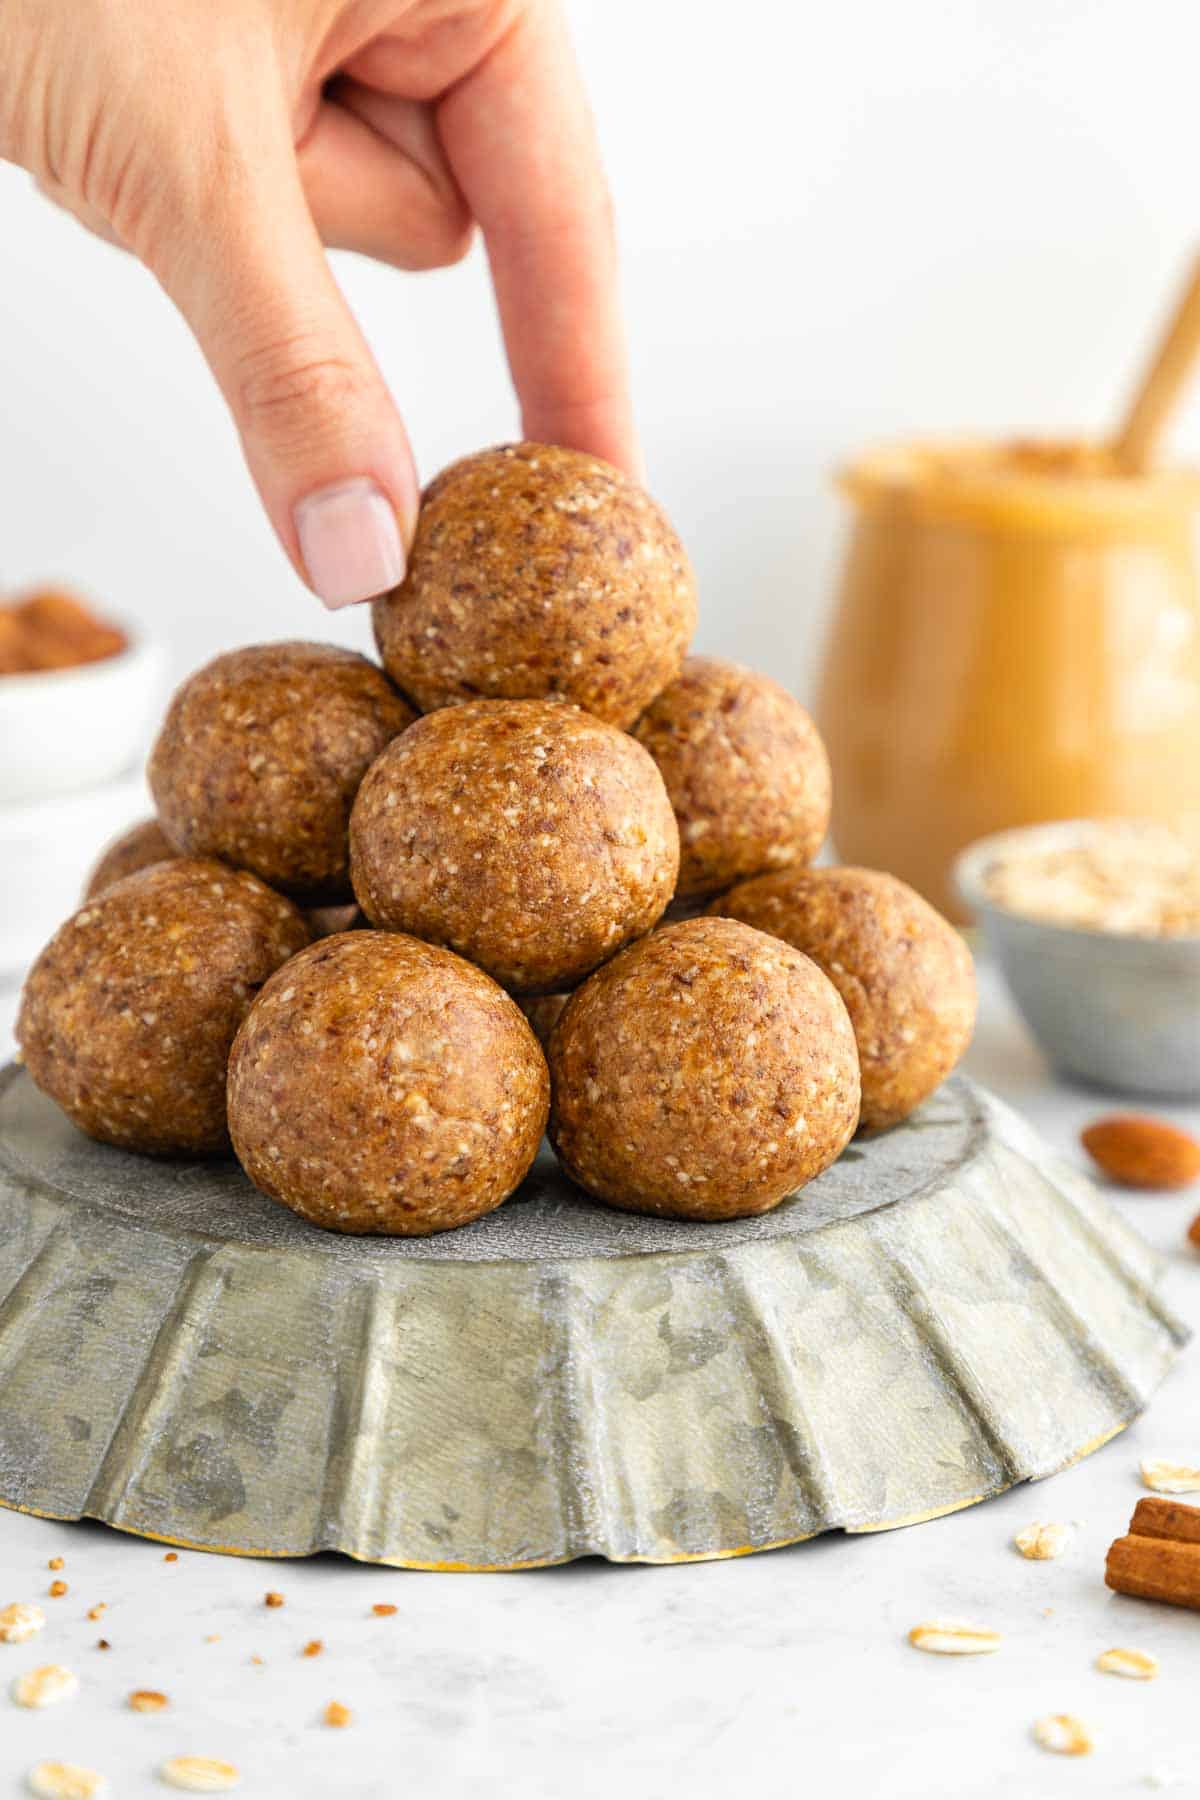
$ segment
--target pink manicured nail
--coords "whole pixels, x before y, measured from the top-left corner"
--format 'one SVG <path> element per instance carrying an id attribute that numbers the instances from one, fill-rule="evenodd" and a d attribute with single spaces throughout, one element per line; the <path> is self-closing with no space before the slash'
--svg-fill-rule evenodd
<path id="1" fill-rule="evenodd" d="M 385 495 L 369 478 L 359 477 L 320 489 L 304 498 L 295 506 L 294 517 L 301 553 L 309 583 L 327 608 L 334 610 L 370 599 L 397 585 L 404 578 L 405 558 L 395 511 Z"/>

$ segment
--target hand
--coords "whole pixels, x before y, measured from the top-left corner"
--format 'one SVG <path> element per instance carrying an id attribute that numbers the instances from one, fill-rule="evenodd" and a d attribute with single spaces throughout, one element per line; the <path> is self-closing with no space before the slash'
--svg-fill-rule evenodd
<path id="1" fill-rule="evenodd" d="M 328 267 L 322 244 L 353 249 L 408 270 L 449 265 L 465 255 L 477 222 L 484 236 L 525 435 L 589 450 L 635 473 L 640 466 L 630 407 L 609 203 L 585 96 L 555 0 L 153 0 L 5 0 L 0 85 L 0 155 L 29 169 L 44 190 L 92 229 L 128 248 L 148 266 L 189 322 L 232 411 L 261 500 L 295 568 L 331 608 L 364 600 L 401 580 L 419 499 L 414 464 L 400 417 Z"/>

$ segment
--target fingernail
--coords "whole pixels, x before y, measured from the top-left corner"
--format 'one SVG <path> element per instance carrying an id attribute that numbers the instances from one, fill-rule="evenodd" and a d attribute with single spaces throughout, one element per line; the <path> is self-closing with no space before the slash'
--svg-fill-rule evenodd
<path id="1" fill-rule="evenodd" d="M 385 494 L 368 478 L 361 476 L 320 489 L 300 500 L 293 512 L 303 562 L 309 583 L 327 608 L 333 610 L 366 601 L 396 586 L 404 578 L 405 558 L 395 511 Z"/>

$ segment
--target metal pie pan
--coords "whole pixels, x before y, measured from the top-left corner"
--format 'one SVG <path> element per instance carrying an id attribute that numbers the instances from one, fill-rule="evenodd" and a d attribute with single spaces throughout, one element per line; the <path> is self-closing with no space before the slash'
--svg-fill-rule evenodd
<path id="1" fill-rule="evenodd" d="M 178 1544 L 254 1555 L 297 1556 L 332 1549 L 372 1562 L 425 1569 L 520 1569 L 594 1554 L 616 1561 L 669 1562 L 747 1554 L 831 1530 L 874 1531 L 935 1517 L 1062 1468 L 1114 1435 L 1141 1410 L 1186 1337 L 1157 1294 L 1162 1261 L 1003 1104 L 956 1078 L 903 1127 L 857 1144 L 799 1195 L 763 1218 L 704 1225 L 641 1218 L 590 1204 L 544 1152 L 519 1193 L 497 1212 L 458 1232 L 414 1240 L 337 1237 L 313 1228 L 253 1190 L 235 1165 L 145 1161 L 84 1139 L 20 1070 L 0 1075 L 0 1503 L 57 1518 L 87 1517 Z"/>

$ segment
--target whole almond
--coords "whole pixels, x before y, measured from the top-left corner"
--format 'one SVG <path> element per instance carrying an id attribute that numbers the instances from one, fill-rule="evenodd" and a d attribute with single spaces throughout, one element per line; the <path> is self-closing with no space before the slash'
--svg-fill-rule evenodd
<path id="1" fill-rule="evenodd" d="M 1148 1189 L 1175 1189 L 1187 1187 L 1200 1178 L 1200 1143 L 1188 1133 L 1155 1117 L 1132 1114 L 1113 1114 L 1095 1121 L 1080 1134 L 1083 1146 L 1109 1180 L 1125 1186 Z"/>

